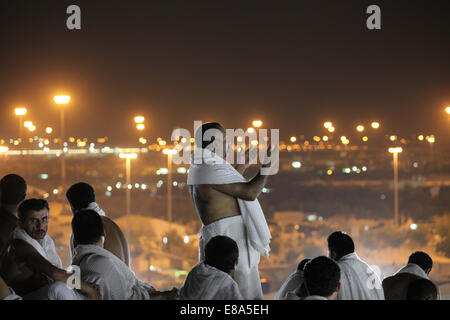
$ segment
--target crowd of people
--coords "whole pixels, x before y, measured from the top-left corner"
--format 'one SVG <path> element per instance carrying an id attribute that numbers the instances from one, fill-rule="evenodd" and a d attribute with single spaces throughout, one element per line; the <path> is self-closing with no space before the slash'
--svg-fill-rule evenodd
<path id="1" fill-rule="evenodd" d="M 259 300 L 264 298 L 258 269 L 260 256 L 269 257 L 271 235 L 261 207 L 257 199 L 269 178 L 260 171 L 252 179 L 245 179 L 243 175 L 251 161 L 232 166 L 218 150 L 229 150 L 224 137 L 225 131 L 219 123 L 205 123 L 196 132 L 196 143 L 202 154 L 202 163 L 192 159 L 187 181 L 192 200 L 203 226 L 200 232 L 199 247 L 199 261 L 189 273 L 182 287 L 166 291 L 160 291 L 150 284 L 139 280 L 130 268 L 130 253 L 127 240 L 120 227 L 109 218 L 96 202 L 94 188 L 90 185 L 82 182 L 74 184 L 67 190 L 66 195 L 73 217 L 71 224 L 72 232 L 69 244 L 72 262 L 66 271 L 63 267 L 52 239 L 47 232 L 51 220 L 49 203 L 43 199 L 27 199 L 27 182 L 17 174 L 6 175 L 0 181 L 0 300 L 86 300 L 90 299 L 117 300 Z M 356 254 L 353 239 L 345 232 L 337 231 L 328 236 L 328 256 L 311 257 L 300 262 L 296 271 L 288 277 L 275 296 L 275 300 L 435 300 L 439 299 L 438 289 L 428 277 L 433 265 L 432 259 L 425 252 L 414 252 L 409 258 L 408 263 L 395 274 L 381 281 L 379 275 Z M 214 134 L 206 141 L 202 138 L 208 130 L 214 130 Z M 267 162 L 260 167 L 267 167 Z"/>

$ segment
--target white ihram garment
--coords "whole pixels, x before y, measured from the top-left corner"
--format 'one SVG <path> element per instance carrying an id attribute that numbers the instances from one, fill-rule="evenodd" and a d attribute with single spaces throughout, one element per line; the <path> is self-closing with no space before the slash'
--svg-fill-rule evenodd
<path id="1" fill-rule="evenodd" d="M 154 287 L 139 280 L 127 265 L 113 254 L 106 250 L 96 245 L 77 245 L 73 259 L 72 264 L 80 267 L 82 280 L 99 285 L 101 294 L 103 300 L 150 300 L 150 294 L 156 291 Z"/>
<path id="2" fill-rule="evenodd" d="M 286 297 L 289 292 L 294 292 L 298 289 L 300 288 L 303 283 L 304 279 L 303 271 L 299 270 L 297 270 L 297 271 L 291 274 L 281 287 L 275 297 L 275 300 L 286 300 Z"/>
<path id="3" fill-rule="evenodd" d="M 384 292 L 379 277 L 370 266 L 359 258 L 356 253 L 350 253 L 340 258 L 337 262 L 341 271 L 341 279 L 340 277 L 341 288 L 337 295 L 337 300 L 384 300 Z"/>
<path id="4" fill-rule="evenodd" d="M 423 269 L 418 265 L 414 263 L 409 263 L 403 267 L 396 272 L 396 274 L 401 273 L 408 273 L 416 275 L 419 277 L 426 279 L 429 279 L 427 275 Z"/>
<path id="5" fill-rule="evenodd" d="M 180 300 L 242 300 L 243 298 L 240 292 L 238 285 L 230 275 L 214 267 L 208 265 L 203 262 L 199 262 L 189 273 L 180 292 Z"/>

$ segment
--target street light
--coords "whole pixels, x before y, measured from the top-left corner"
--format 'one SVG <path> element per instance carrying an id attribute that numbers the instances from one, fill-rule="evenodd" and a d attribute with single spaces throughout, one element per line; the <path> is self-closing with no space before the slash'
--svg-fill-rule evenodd
<path id="1" fill-rule="evenodd" d="M 167 184 L 168 192 L 168 209 L 167 213 L 169 225 L 171 223 L 172 219 L 172 155 L 177 153 L 177 149 L 172 149 L 166 148 L 162 151 L 168 158 L 168 180 Z"/>
<path id="2" fill-rule="evenodd" d="M 399 216 L 399 210 L 398 189 L 398 153 L 400 153 L 404 150 L 400 147 L 392 147 L 388 149 L 389 152 L 393 154 L 394 174 L 394 224 L 399 227 L 399 220 L 398 222 Z"/>
<path id="3" fill-rule="evenodd" d="M 450 106 L 448 106 L 445 108 L 445 112 L 448 114 L 450 114 Z"/>
<path id="4" fill-rule="evenodd" d="M 380 127 L 380 123 L 378 122 L 372 122 L 371 125 L 372 128 L 377 129 Z"/>
<path id="5" fill-rule="evenodd" d="M 254 120 L 252 123 L 252 125 L 253 127 L 258 128 L 262 126 L 262 121 L 260 120 Z"/>
<path id="6" fill-rule="evenodd" d="M 51 134 L 53 131 L 54 130 L 50 127 L 47 127 L 45 131 L 46 131 L 47 134 Z"/>
<path id="7" fill-rule="evenodd" d="M 145 119 L 143 116 L 135 116 L 134 119 L 135 123 L 138 124 L 143 123 Z"/>
<path id="8" fill-rule="evenodd" d="M 356 128 L 357 131 L 359 132 L 363 132 L 365 128 L 364 127 L 363 125 L 358 125 Z"/>
<path id="9" fill-rule="evenodd" d="M 66 176 L 65 160 L 64 143 L 64 139 L 65 137 L 64 132 L 65 128 L 64 117 L 64 108 L 62 105 L 65 105 L 69 103 L 71 99 L 71 97 L 66 95 L 58 95 L 53 97 L 54 101 L 57 105 L 61 105 L 60 109 L 60 118 L 61 140 L 61 190 L 61 194 L 64 195 Z M 62 213 L 64 214 L 65 209 L 64 211 L 65 206 L 63 204 L 62 209 Z"/>
<path id="10" fill-rule="evenodd" d="M 22 138 L 22 119 L 27 113 L 27 109 L 24 107 L 18 107 L 14 109 L 15 116 L 16 115 L 19 119 L 19 138 Z"/>
<path id="11" fill-rule="evenodd" d="M 130 236 L 129 217 L 130 212 L 131 196 L 131 191 L 129 187 L 131 184 L 131 159 L 136 159 L 138 155 L 135 153 L 120 153 L 118 158 L 125 159 L 126 161 L 126 212 L 128 227 L 128 236 Z"/>
<path id="12" fill-rule="evenodd" d="M 323 124 L 326 129 L 330 129 L 328 128 L 332 127 L 332 122 L 326 121 L 328 122 L 324 122 L 324 124 Z"/>

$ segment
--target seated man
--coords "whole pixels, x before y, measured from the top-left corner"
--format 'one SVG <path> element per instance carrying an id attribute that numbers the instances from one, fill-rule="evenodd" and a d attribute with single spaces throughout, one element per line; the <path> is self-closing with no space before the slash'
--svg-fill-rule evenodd
<path id="1" fill-rule="evenodd" d="M 77 245 L 74 250 L 73 263 L 71 264 L 79 266 L 83 280 L 95 283 L 99 286 L 101 295 L 104 300 L 138 300 L 161 299 L 175 299 L 178 294 L 178 290 L 174 288 L 170 291 L 161 292 L 157 290 L 152 286 L 137 279 L 135 275 L 125 263 L 110 252 L 103 248 L 104 238 L 105 233 L 101 216 L 92 210 L 86 210 L 79 214 L 75 214 L 72 223 L 72 230 L 75 242 Z"/>
<path id="2" fill-rule="evenodd" d="M 303 259 L 299 264 L 296 271 L 290 275 L 286 281 L 283 284 L 275 297 L 275 300 L 285 300 L 288 293 L 289 292 L 294 292 L 298 289 L 300 288 L 303 283 L 304 279 L 303 270 L 305 266 L 311 259 Z"/>
<path id="3" fill-rule="evenodd" d="M 18 223 L 17 214 L 17 208 L 20 202 L 24 200 L 26 195 L 27 187 L 25 180 L 21 177 L 15 174 L 10 174 L 3 177 L 0 181 L 0 267 L 1 269 L 2 262 L 7 252 L 12 239 L 12 234 Z"/>
<path id="4" fill-rule="evenodd" d="M 287 300 L 332 300 L 336 298 L 336 296 L 340 289 L 340 278 L 341 272 L 339 266 L 332 260 L 324 256 L 320 256 L 313 259 L 305 265 L 304 272 L 304 281 L 302 286 L 304 289 L 306 294 L 302 298 L 301 296 L 299 288 L 294 296 L 292 291 L 288 293 Z"/>
<path id="5" fill-rule="evenodd" d="M 407 288 L 411 282 L 417 279 L 428 279 L 428 275 L 431 271 L 433 262 L 430 256 L 423 252 L 418 251 L 411 254 L 408 260 L 408 264 L 400 269 L 392 276 L 385 278 L 382 283 L 385 297 L 386 300 L 406 300 Z"/>
<path id="6" fill-rule="evenodd" d="M 73 214 L 75 215 L 84 209 L 88 209 L 93 210 L 99 214 L 102 218 L 103 224 L 105 231 L 105 237 L 104 248 L 115 255 L 120 259 L 128 266 L 130 265 L 130 258 L 128 242 L 124 234 L 118 225 L 111 219 L 105 216 L 104 211 L 99 207 L 95 201 L 95 193 L 93 187 L 86 183 L 80 182 L 71 186 L 66 193 L 66 196 L 69 202 Z M 70 244 L 72 258 L 74 254 L 73 249 L 77 246 L 73 239 L 73 235 L 72 233 Z"/>
<path id="7" fill-rule="evenodd" d="M 354 242 L 350 236 L 343 232 L 338 231 L 331 234 L 328 238 L 328 245 L 329 257 L 336 261 L 340 268 L 341 272 L 341 289 L 337 296 L 337 300 L 384 300 L 384 295 L 382 286 L 379 277 L 368 264 L 361 260 L 355 252 Z"/>
<path id="8" fill-rule="evenodd" d="M 438 300 L 439 295 L 437 287 L 428 279 L 421 278 L 411 282 L 408 287 L 406 296 L 406 300 Z"/>
<path id="9" fill-rule="evenodd" d="M 69 288 L 66 284 L 71 275 L 61 268 L 62 266 L 61 261 L 57 253 L 53 240 L 47 233 L 49 221 L 49 207 L 47 201 L 42 199 L 29 199 L 22 202 L 18 207 L 19 223 L 12 235 L 13 239 L 10 250 L 6 256 L 4 262 L 3 275 L 6 282 L 18 294 L 26 299 L 41 299 L 60 300 L 85 299 L 86 297 L 77 291 Z M 81 282 L 81 291 L 93 299 L 99 299 L 98 293 L 95 287 L 84 282 Z"/>
<path id="10" fill-rule="evenodd" d="M 226 236 L 215 236 L 206 244 L 205 251 L 205 260 L 196 265 L 189 273 L 180 292 L 180 299 L 185 300 L 242 300 L 243 298 L 240 292 L 238 285 L 233 278 L 235 268 L 238 262 L 239 252 L 237 243 L 232 239 Z"/>

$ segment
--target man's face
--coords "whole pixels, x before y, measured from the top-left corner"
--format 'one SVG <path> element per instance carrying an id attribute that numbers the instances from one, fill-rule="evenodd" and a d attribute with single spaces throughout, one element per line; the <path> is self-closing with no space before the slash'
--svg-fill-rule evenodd
<path id="1" fill-rule="evenodd" d="M 26 219 L 22 222 L 20 222 L 20 225 L 28 234 L 30 236 L 36 240 L 40 240 L 44 238 L 47 233 L 49 220 L 49 212 L 46 208 L 42 208 L 44 209 L 38 211 L 32 210 L 28 211 Z"/>

